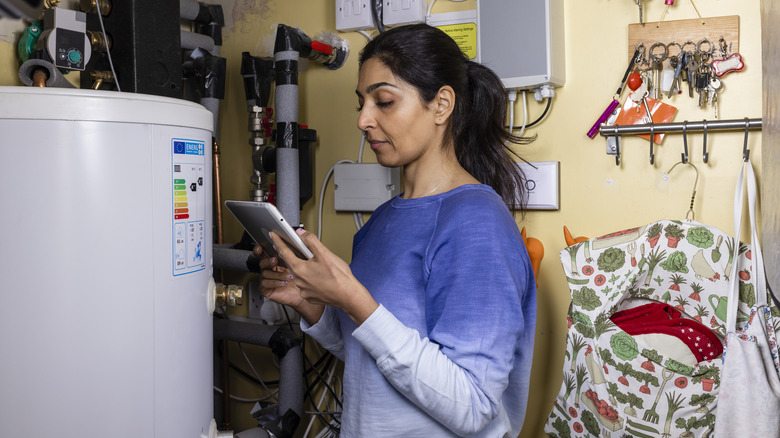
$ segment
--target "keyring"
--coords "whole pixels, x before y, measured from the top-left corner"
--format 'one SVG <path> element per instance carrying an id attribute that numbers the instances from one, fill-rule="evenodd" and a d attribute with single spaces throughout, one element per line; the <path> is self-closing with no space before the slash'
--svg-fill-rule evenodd
<path id="1" fill-rule="evenodd" d="M 706 37 L 696 44 L 696 49 L 700 54 L 705 55 L 709 58 L 711 57 L 714 51 L 714 47 L 710 40 L 709 41 Z M 702 45 L 706 43 L 709 47 L 709 51 L 705 51 L 701 49 Z"/>
<path id="2" fill-rule="evenodd" d="M 674 41 L 673 41 L 667 45 L 667 55 L 670 59 L 674 56 L 675 56 L 679 57 L 682 53 L 682 46 Z M 677 54 L 673 55 L 669 54 L 670 50 L 668 49 L 673 46 L 677 46 L 679 50 Z"/>
<path id="3" fill-rule="evenodd" d="M 696 49 L 696 45 L 693 41 L 689 40 L 682 44 L 681 51 L 685 51 L 685 47 L 689 45 L 690 45 L 694 46 L 694 50 Z"/>
<path id="4" fill-rule="evenodd" d="M 652 61 L 656 62 L 660 62 L 666 59 L 667 57 L 668 50 L 666 45 L 660 42 L 656 42 L 649 48 L 648 56 Z M 663 47 L 663 52 L 659 59 L 656 57 L 660 54 L 654 54 L 653 51 L 658 46 Z"/>

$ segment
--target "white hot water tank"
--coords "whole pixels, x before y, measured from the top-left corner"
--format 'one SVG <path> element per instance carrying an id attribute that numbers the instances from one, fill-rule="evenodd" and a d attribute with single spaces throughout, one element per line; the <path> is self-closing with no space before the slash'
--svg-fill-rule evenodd
<path id="1" fill-rule="evenodd" d="M 199 105 L 183 100 L 117 92 L 0 86 L 0 266 L 3 302 L 0 308 L 0 437 L 193 438 L 215 436 L 213 418 L 212 373 L 212 175 L 211 170 L 212 114 Z"/>

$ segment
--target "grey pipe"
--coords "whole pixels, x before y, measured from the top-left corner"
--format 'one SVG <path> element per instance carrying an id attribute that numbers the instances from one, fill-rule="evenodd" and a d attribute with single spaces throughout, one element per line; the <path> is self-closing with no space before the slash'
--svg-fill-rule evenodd
<path id="1" fill-rule="evenodd" d="M 198 0 L 180 0 L 180 12 L 181 18 L 189 20 L 195 20 L 198 16 L 200 10 L 200 6 Z"/>
<path id="2" fill-rule="evenodd" d="M 182 49 L 189 50 L 193 50 L 197 48 L 201 48 L 214 54 L 215 42 L 210 36 L 198 33 L 182 30 L 180 31 L 181 37 L 181 43 Z"/>
<path id="3" fill-rule="evenodd" d="M 299 101 L 299 90 L 297 82 L 297 63 L 300 53 L 296 50 L 277 51 L 274 55 L 274 60 L 277 67 L 281 64 L 289 65 L 293 71 L 286 72 L 290 79 L 289 83 L 282 83 L 281 75 L 277 73 L 277 83 L 275 91 L 275 112 L 277 124 L 276 145 L 276 195 L 277 205 L 284 218 L 294 227 L 300 225 L 299 155 L 297 140 Z"/>
<path id="4" fill-rule="evenodd" d="M 46 81 L 46 87 L 71 88 L 76 88 L 59 71 L 55 65 L 47 61 L 39 59 L 29 59 L 22 64 L 19 70 L 19 78 L 25 85 L 32 86 L 33 84 L 32 76 L 34 71 L 40 67 L 48 71 L 48 78 Z"/>
<path id="5" fill-rule="evenodd" d="M 254 255 L 251 251 L 234 249 L 227 245 L 214 245 L 213 249 L 214 269 L 219 270 L 227 270 L 241 272 L 252 272 L 256 273 L 260 272 L 259 263 L 259 258 Z"/>
<path id="6" fill-rule="evenodd" d="M 301 417 L 303 413 L 303 358 L 299 339 L 286 328 L 267 326 L 263 324 L 220 319 L 215 319 L 213 324 L 214 338 L 270 347 L 280 358 L 280 383 L 278 412 L 281 417 L 291 410 Z"/>

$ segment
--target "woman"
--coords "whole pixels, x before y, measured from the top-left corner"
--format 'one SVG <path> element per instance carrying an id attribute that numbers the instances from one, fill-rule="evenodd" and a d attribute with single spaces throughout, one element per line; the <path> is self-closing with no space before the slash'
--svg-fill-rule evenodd
<path id="1" fill-rule="evenodd" d="M 379 207 L 354 238 L 352 262 L 350 266 L 326 249 L 313 234 L 300 230 L 301 238 L 315 256 L 309 261 L 298 260 L 278 236 L 271 235 L 289 270 L 278 266 L 276 259 L 263 259 L 263 293 L 268 298 L 293 307 L 303 316 L 302 329 L 345 362 L 341 434 L 346 437 L 437 437 L 442 436 L 517 437 L 525 415 L 535 326 L 536 298 L 533 272 L 516 223 L 507 206 L 514 206 L 517 191 L 522 191 L 522 176 L 504 146 L 506 141 L 529 142 L 512 136 L 503 129 L 506 101 L 500 81 L 488 68 L 467 60 L 450 36 L 433 27 L 422 24 L 393 28 L 370 41 L 361 54 L 357 93 L 360 109 L 358 124 L 382 166 L 403 166 L 404 193 Z"/>

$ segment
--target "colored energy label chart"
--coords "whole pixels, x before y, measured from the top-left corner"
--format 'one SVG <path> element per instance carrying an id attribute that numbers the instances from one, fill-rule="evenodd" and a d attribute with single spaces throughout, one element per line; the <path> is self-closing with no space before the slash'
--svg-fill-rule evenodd
<path id="1" fill-rule="evenodd" d="M 206 231 L 205 226 L 206 210 L 204 182 L 206 165 L 204 156 L 205 148 L 204 142 L 196 140 L 180 139 L 172 139 L 172 199 L 173 237 L 173 276 L 199 271 L 205 268 L 205 260 L 203 249 Z"/>

